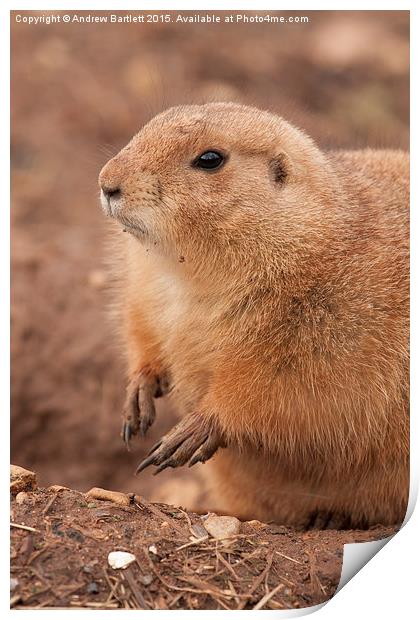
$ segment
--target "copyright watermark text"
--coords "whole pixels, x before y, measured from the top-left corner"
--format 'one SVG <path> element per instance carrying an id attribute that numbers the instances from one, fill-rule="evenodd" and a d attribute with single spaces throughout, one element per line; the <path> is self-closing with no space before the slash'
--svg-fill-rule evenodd
<path id="1" fill-rule="evenodd" d="M 59 14 L 39 14 L 31 15 L 18 13 L 14 15 L 15 22 L 34 26 L 42 24 L 47 25 L 61 23 L 106 24 L 126 23 L 131 24 L 157 23 L 194 24 L 216 24 L 220 23 L 253 24 L 262 24 L 266 23 L 275 24 L 309 23 L 310 19 L 308 16 L 294 15 L 282 15 L 267 13 L 252 13 L 252 12 L 224 14 L 198 12 L 192 15 L 187 15 L 180 13 L 141 13 L 133 14 L 111 13 L 107 15 L 98 15 L 84 11 L 79 13 Z"/>

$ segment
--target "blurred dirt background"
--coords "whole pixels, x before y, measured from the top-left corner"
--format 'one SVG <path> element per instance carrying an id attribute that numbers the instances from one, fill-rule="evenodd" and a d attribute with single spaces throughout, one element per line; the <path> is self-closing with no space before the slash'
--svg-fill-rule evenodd
<path id="1" fill-rule="evenodd" d="M 136 465 L 157 438 L 173 424 L 174 416 L 167 403 L 159 403 L 160 415 L 146 442 L 135 441 L 129 454 L 119 437 L 125 383 L 124 360 L 107 313 L 107 228 L 98 203 L 97 175 L 103 164 L 154 114 L 173 104 L 221 99 L 242 101 L 273 110 L 307 130 L 323 147 L 409 147 L 409 12 L 320 12 L 308 12 L 310 24 L 209 25 L 197 24 L 63 24 L 28 26 L 12 18 L 12 462 L 36 470 L 43 485 L 57 483 L 81 490 L 96 486 L 138 492 L 156 501 L 177 502 L 179 488 L 183 505 L 193 509 L 200 497 L 200 465 L 188 471 L 166 471 L 156 479 L 147 473 L 136 479 L 133 474 Z"/>

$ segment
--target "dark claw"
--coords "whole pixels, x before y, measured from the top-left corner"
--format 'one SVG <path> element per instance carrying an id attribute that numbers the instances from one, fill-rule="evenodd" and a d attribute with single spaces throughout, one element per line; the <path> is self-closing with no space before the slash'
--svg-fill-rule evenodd
<path id="1" fill-rule="evenodd" d="M 154 420 L 140 415 L 140 426 L 139 428 L 140 436 L 143 437 L 146 435 L 147 431 L 152 424 Z"/>
<path id="2" fill-rule="evenodd" d="M 129 443 L 132 435 L 130 423 L 125 421 L 123 424 L 122 436 L 127 448 L 128 451 L 129 449 Z"/>
<path id="3" fill-rule="evenodd" d="M 153 473 L 153 475 L 157 475 L 158 474 L 162 471 L 168 467 L 176 467 L 173 462 L 171 458 L 170 460 L 164 461 Z"/>
<path id="4" fill-rule="evenodd" d="M 206 420 L 199 412 L 186 417 L 164 437 L 154 445 L 146 458 L 137 466 L 136 475 L 151 465 L 155 465 L 157 468 L 154 474 L 158 474 L 166 468 L 182 466 L 188 462 L 190 467 L 198 462 L 205 462 L 214 455 L 218 448 L 226 445 L 215 427 L 214 422 Z"/>
<path id="5" fill-rule="evenodd" d="M 141 462 L 137 468 L 135 473 L 137 474 L 144 470 L 147 467 L 152 464 L 157 466 L 161 464 L 165 459 L 167 455 L 156 448 Z"/>
<path id="6" fill-rule="evenodd" d="M 197 454 L 193 456 L 188 463 L 188 467 L 192 467 L 194 465 L 199 462 L 203 462 L 203 463 L 211 457 L 205 458 L 198 454 Z"/>
<path id="7" fill-rule="evenodd" d="M 199 448 L 188 462 L 188 467 L 192 466 L 198 462 L 205 462 L 211 458 L 215 453 L 219 447 L 223 447 L 224 443 L 220 441 L 218 437 L 210 435 L 206 440 Z"/>
<path id="8" fill-rule="evenodd" d="M 131 439 L 138 434 L 143 437 L 155 420 L 156 414 L 154 403 L 154 398 L 164 395 L 169 390 L 169 381 L 165 378 L 160 378 L 154 375 L 148 370 L 143 369 L 137 376 L 132 379 L 128 386 L 126 401 L 124 407 L 124 422 L 121 436 L 127 447 Z"/>
<path id="9" fill-rule="evenodd" d="M 161 445 L 163 441 L 163 438 L 162 438 L 154 444 L 148 453 L 147 456 L 149 456 L 158 449 Z"/>
<path id="10" fill-rule="evenodd" d="M 166 461 L 167 457 L 171 457 L 175 451 L 183 441 L 182 436 L 173 442 L 168 439 L 168 444 L 166 447 L 164 444 L 165 438 L 161 439 L 152 449 L 148 456 L 140 463 L 136 471 L 136 475 L 142 471 L 147 467 L 152 464 L 158 466 L 162 465 Z M 164 469 L 165 467 L 161 468 Z"/>
<path id="11" fill-rule="evenodd" d="M 138 390 L 137 403 L 139 414 L 139 430 L 142 437 L 145 435 L 148 429 L 154 422 L 156 414 L 153 398 L 153 393 L 150 386 L 145 385 L 145 386 L 140 385 Z"/>
<path id="12" fill-rule="evenodd" d="M 135 472 L 135 475 L 139 474 L 141 472 L 150 465 L 153 461 L 154 455 L 150 455 L 150 456 L 143 460 L 138 466 Z"/>

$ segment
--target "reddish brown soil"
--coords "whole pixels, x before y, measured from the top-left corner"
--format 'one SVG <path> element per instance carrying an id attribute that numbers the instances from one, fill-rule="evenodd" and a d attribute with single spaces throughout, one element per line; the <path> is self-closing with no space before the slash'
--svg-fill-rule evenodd
<path id="1" fill-rule="evenodd" d="M 130 506 L 123 507 L 107 501 L 92 501 L 74 490 L 55 492 L 42 489 L 29 494 L 25 504 L 12 503 L 12 522 L 35 528 L 35 533 L 12 527 L 11 577 L 17 581 L 12 593 L 12 605 L 17 608 L 64 607 L 166 609 L 251 609 L 259 603 L 262 609 L 287 609 L 314 605 L 327 600 L 333 595 L 340 579 L 344 543 L 381 539 L 393 533 L 393 528 L 376 527 L 368 531 L 337 532 L 332 530 L 300 532 L 281 526 L 265 525 L 255 521 L 242 524 L 239 535 L 229 544 L 211 538 L 191 546 L 192 527 L 202 523 L 201 516 L 164 504 L 152 504 L 139 498 Z M 108 552 L 117 550 L 133 553 L 138 561 L 125 570 L 113 570 L 107 563 Z M 272 593 L 265 604 L 259 602 L 267 595 Z"/>
<path id="2" fill-rule="evenodd" d="M 105 261 L 109 257 L 104 220 L 99 209 L 96 180 L 101 167 L 150 116 L 171 104 L 212 99 L 233 99 L 274 110 L 309 131 L 325 147 L 408 147 L 408 12 L 382 12 L 376 13 L 312 12 L 310 25 L 110 25 L 63 24 L 30 26 L 12 23 L 12 461 L 37 471 L 45 487 L 55 482 L 83 491 L 95 486 L 138 492 L 155 501 L 182 502 L 189 508 L 200 505 L 200 467 L 165 472 L 155 479 L 147 472 L 137 479 L 132 474 L 148 449 L 175 421 L 167 402 L 159 403 L 160 416 L 146 441 L 136 441 L 128 454 L 119 437 L 124 386 L 124 365 L 106 308 L 108 301 Z M 45 523 L 38 509 L 29 516 L 21 506 L 19 516 L 44 531 L 49 518 L 52 524 L 46 539 L 53 546 L 34 563 L 43 566 L 48 584 L 55 566 L 64 583 L 84 583 L 76 594 L 82 596 L 91 575 L 79 571 L 92 552 L 101 564 L 112 539 L 100 543 L 84 532 L 84 544 L 67 534 L 54 534 L 53 525 L 61 520 L 66 531 L 69 514 L 85 529 L 94 526 L 94 511 L 77 505 L 77 494 L 60 497 Z M 337 582 L 342 541 L 357 534 L 313 533 L 306 542 L 289 531 L 273 540 L 287 554 L 306 562 L 287 569 L 298 587 L 287 597 L 273 599 L 289 604 L 311 604 L 332 592 Z M 155 523 L 146 526 L 147 513 L 133 506 L 122 518 L 141 525 L 131 540 L 113 520 L 103 523 L 123 546 L 136 545 L 142 562 L 144 540 L 153 539 Z M 62 589 L 57 597 L 50 589 L 40 598 L 36 596 L 30 601 L 58 605 L 70 602 L 70 594 Z M 17 550 L 29 536 L 21 531 L 13 531 L 17 564 L 23 562 Z M 106 600 L 109 590 L 99 573 L 93 576 L 100 581 L 100 593 L 88 600 Z M 25 588 L 39 580 L 41 589 L 46 589 L 44 579 L 23 571 Z M 205 604 L 191 594 L 172 603 L 176 606 Z M 177 591 L 161 592 L 162 605 L 170 603 Z M 321 557 L 336 557 L 323 574 Z M 41 509 L 47 498 L 42 491 L 36 497 Z M 314 577 L 304 582 L 303 575 L 318 575 L 325 593 Z M 163 548 L 165 558 L 179 541 Z M 309 560 L 306 545 L 311 545 L 315 559 Z M 287 570 L 282 560 L 272 571 Z M 71 553 L 69 562 L 67 567 L 64 548 Z M 42 544 L 44 533 L 33 541 Z M 319 568 L 308 569 L 311 561 Z"/>

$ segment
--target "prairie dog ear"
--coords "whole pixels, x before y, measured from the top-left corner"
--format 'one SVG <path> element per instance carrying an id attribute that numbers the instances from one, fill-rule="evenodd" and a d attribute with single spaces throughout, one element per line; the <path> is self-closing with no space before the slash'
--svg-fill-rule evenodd
<path id="1" fill-rule="evenodd" d="M 271 158 L 269 163 L 270 171 L 270 175 L 273 181 L 277 184 L 284 184 L 290 174 L 291 170 L 291 163 L 289 158 L 284 151 L 280 151 Z"/>

